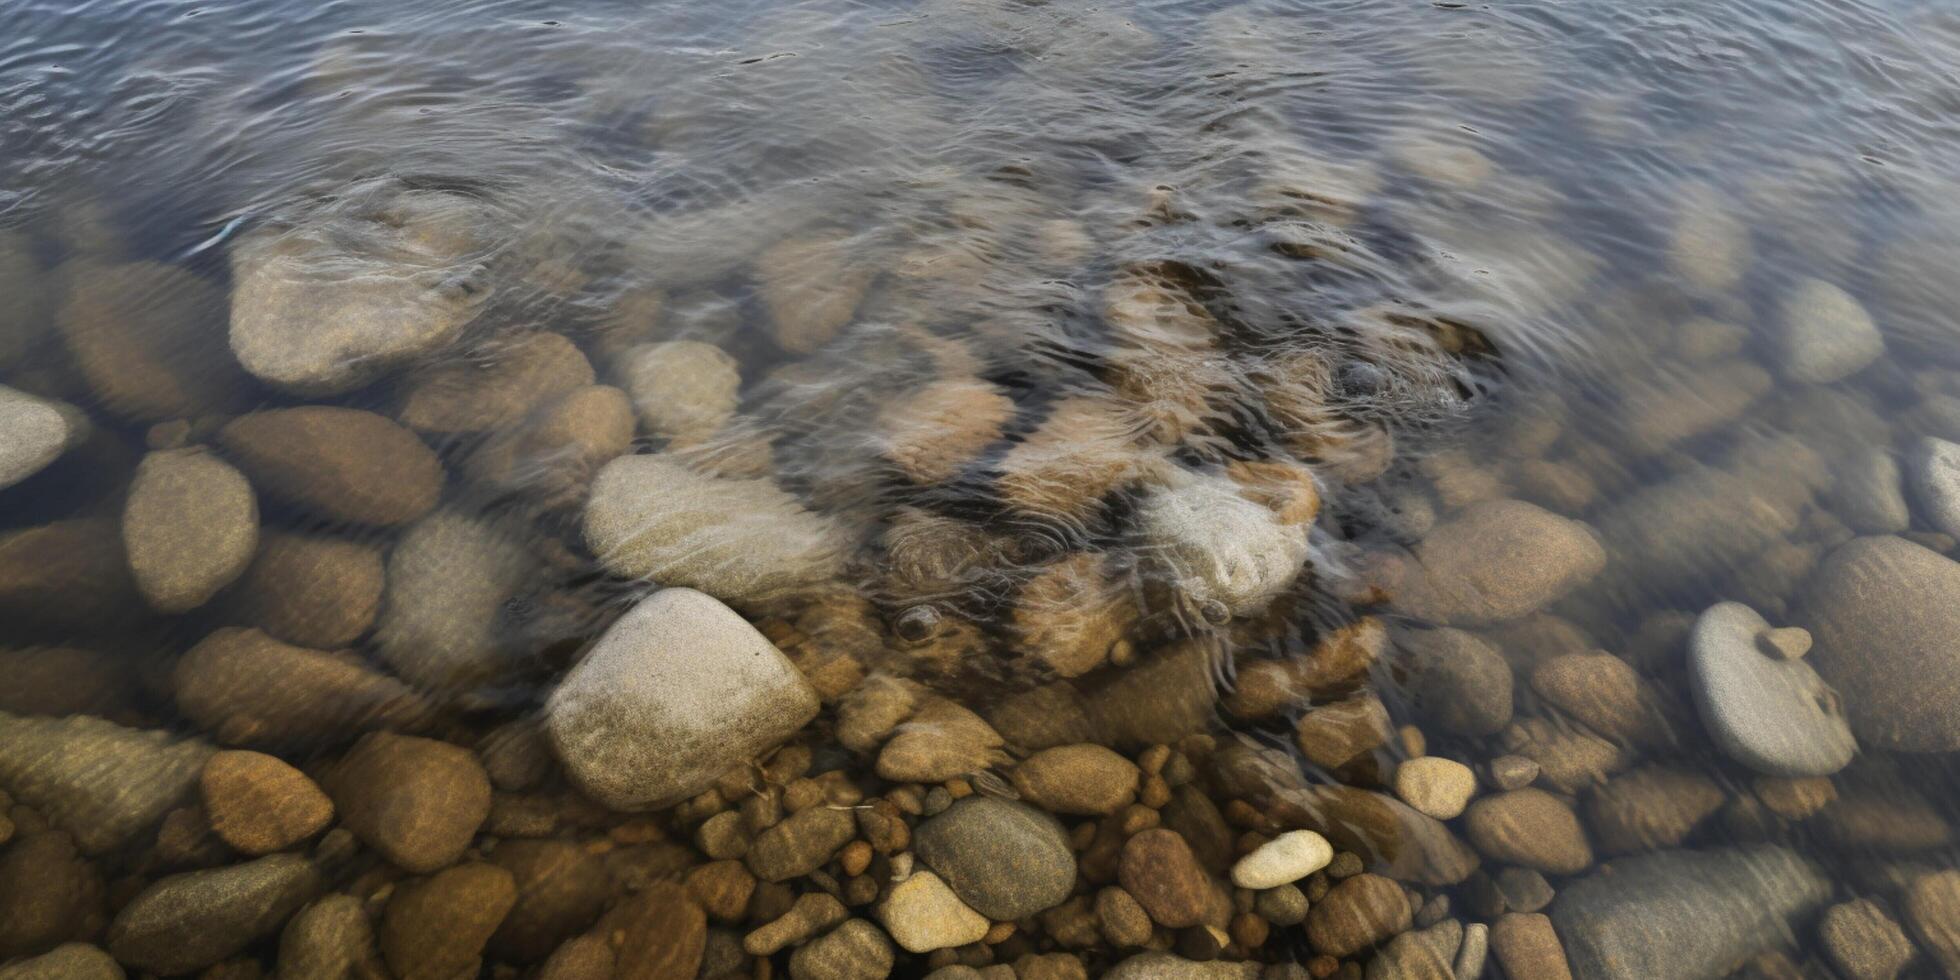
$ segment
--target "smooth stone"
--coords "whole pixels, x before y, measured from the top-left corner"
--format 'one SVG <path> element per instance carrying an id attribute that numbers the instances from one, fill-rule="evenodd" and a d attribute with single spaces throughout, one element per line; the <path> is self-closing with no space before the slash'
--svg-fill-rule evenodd
<path id="1" fill-rule="evenodd" d="M 1827 956 L 1849 980 L 1893 980 L 1915 957 L 1917 952 L 1900 925 L 1878 903 L 1861 898 L 1831 906 L 1819 919 L 1818 938 Z"/>
<path id="2" fill-rule="evenodd" d="M 1004 743 L 1002 737 L 978 715 L 950 700 L 936 697 L 923 704 L 907 721 L 897 727 L 879 753 L 874 768 L 879 777 L 893 783 L 937 783 L 986 770 L 1006 758 L 999 750 Z"/>
<path id="3" fill-rule="evenodd" d="M 1764 948 L 1788 938 L 1792 920 L 1822 906 L 1831 888 L 1817 868 L 1795 853 L 1770 844 L 1709 851 L 1666 851 L 1615 861 L 1602 870 L 1563 888 L 1549 915 L 1565 947 L 1574 976 L 1581 980 L 1649 980 L 1656 977 L 1719 978 Z"/>
<path id="4" fill-rule="evenodd" d="M 1576 815 L 1562 800 L 1540 789 L 1527 788 L 1483 797 L 1470 806 L 1464 817 L 1466 834 L 1473 846 L 1492 860 L 1529 867 L 1551 874 L 1575 874 L 1593 864 L 1593 853 Z"/>
<path id="5" fill-rule="evenodd" d="M 1145 952 L 1128 958 L 1118 963 L 1102 975 L 1105 980 L 1252 980 L 1260 976 L 1260 965 L 1254 962 L 1208 961 L 1194 961 L 1163 952 Z"/>
<path id="6" fill-rule="evenodd" d="M 299 855 L 277 854 L 231 866 L 181 873 L 160 879 L 135 896 L 116 916 L 107 933 L 108 948 L 118 961 L 130 967 L 161 974 L 188 974 L 230 957 L 279 926 L 320 889 L 320 874 L 309 860 Z"/>
<path id="7" fill-rule="evenodd" d="M 512 874 L 502 868 L 482 862 L 466 862 L 426 878 L 408 881 L 397 885 L 382 915 L 377 940 L 384 960 L 397 980 L 450 980 L 475 971 L 485 946 L 519 897 Z"/>
<path id="8" fill-rule="evenodd" d="M 1518 618 L 1541 609 L 1592 579 L 1605 566 L 1605 552 L 1589 527 L 1522 501 L 1501 499 L 1478 502 L 1432 531 L 1414 550 L 1420 569 L 1414 569 L 1399 598 L 1411 615 L 1450 625 L 1474 625 Z"/>
<path id="9" fill-rule="evenodd" d="M 1413 922 L 1413 914 L 1401 885 L 1390 879 L 1370 873 L 1361 873 L 1343 880 L 1311 907 L 1305 926 L 1308 941 L 1316 952 L 1327 956 L 1348 957 L 1408 929 Z"/>
<path id="10" fill-rule="evenodd" d="M 1960 634 L 1960 564 L 1900 537 L 1868 537 L 1850 541 L 1829 553 L 1812 576 L 1797 607 L 1816 644 L 1804 661 L 1841 695 L 1852 732 L 1867 747 L 1914 752 L 1939 752 L 1960 749 L 1960 653 L 1950 640 Z"/>
<path id="11" fill-rule="evenodd" d="M 892 885 L 880 901 L 877 910 L 878 919 L 898 944 L 909 952 L 923 953 L 981 942 L 992 925 L 987 919 L 960 900 L 943 880 L 930 871 L 916 870 L 912 875 Z"/>
<path id="12" fill-rule="evenodd" d="M 1729 290 L 1739 283 L 1752 263 L 1754 254 L 1750 226 L 1726 207 L 1729 196 L 1704 181 L 1687 184 L 1681 196 L 1680 206 L 1670 232 L 1667 259 L 1669 270 L 1703 294 L 1718 294 Z"/>
<path id="13" fill-rule="evenodd" d="M 57 625 L 80 631 L 92 631 L 127 622 L 144 607 L 130 574 L 117 522 L 113 519 L 77 518 L 0 533 L 0 613 L 19 621 Z"/>
<path id="14" fill-rule="evenodd" d="M 134 840 L 189 795 L 213 750 L 207 742 L 166 732 L 126 728 L 98 718 L 80 715 L 60 719 L 16 716 L 0 712 L 0 789 L 44 815 L 54 826 L 72 835 L 83 854 L 106 854 Z"/>
<path id="15" fill-rule="evenodd" d="M 411 432 L 381 415 L 361 410 L 321 405 L 257 411 L 234 419 L 219 430 L 218 441 L 261 493 L 334 520 L 381 526 L 405 525 L 434 509 L 443 486 L 443 470 L 434 452 Z"/>
<path id="16" fill-rule="evenodd" d="M 283 850 L 324 830 L 335 814 L 329 797 L 307 775 L 276 757 L 257 752 L 229 750 L 216 753 L 206 762 L 200 777 L 200 792 L 212 831 L 228 845 L 242 853 L 255 856 Z"/>
<path id="17" fill-rule="evenodd" d="M 890 939 L 875 925 L 865 919 L 850 919 L 824 935 L 797 948 L 788 961 L 791 980 L 882 980 L 890 974 L 895 958 Z"/>
<path id="18" fill-rule="evenodd" d="M 741 377 L 737 360 L 719 347 L 697 340 L 678 340 L 635 346 L 622 353 L 619 360 L 621 381 L 646 432 L 682 445 L 697 443 L 712 435 L 733 417 L 738 406 Z"/>
<path id="19" fill-rule="evenodd" d="M 90 431 L 89 421 L 79 409 L 64 403 L 38 397 L 0 384 L 0 489 L 14 485 L 42 470 L 86 438 Z"/>
<path id="20" fill-rule="evenodd" d="M 125 980 L 126 973 L 113 957 L 96 946 L 76 942 L 63 944 L 41 955 L 13 961 L 0 966 L 0 980 Z"/>
<path id="21" fill-rule="evenodd" d="M 490 434 L 475 450 L 463 458 L 460 469 L 466 476 L 496 493 L 523 494 L 546 508 L 571 508 L 582 504 L 592 478 L 604 464 L 630 451 L 637 424 L 625 392 L 609 386 L 594 385 L 578 389 L 539 410 L 518 426 Z"/>
<path id="22" fill-rule="evenodd" d="M 427 873 L 449 865 L 461 857 L 490 812 L 491 792 L 488 778 L 472 753 L 462 747 L 429 739 L 376 731 L 355 744 L 326 775 L 323 784 L 340 813 L 342 825 L 397 866 L 414 873 Z"/>
<path id="23" fill-rule="evenodd" d="M 1489 927 L 1483 923 L 1473 923 L 1465 927 L 1464 934 L 1453 965 L 1453 980 L 1478 980 L 1482 977 L 1489 955 Z"/>
<path id="24" fill-rule="evenodd" d="M 649 579 L 662 585 L 694 588 L 732 604 L 758 603 L 832 579 L 842 571 L 845 546 L 843 529 L 829 518 L 814 513 L 766 479 L 726 479 L 698 474 L 674 459 L 658 455 L 632 455 L 612 460 L 595 477 L 584 517 L 584 538 L 605 569 L 623 577 Z"/>
<path id="25" fill-rule="evenodd" d="M 575 842 L 563 840 L 504 840 L 489 856 L 489 861 L 510 873 L 517 890 L 517 900 L 489 940 L 488 951 L 501 958 L 522 962 L 536 962 L 545 959 L 557 946 L 594 923 L 616 887 L 601 858 Z M 754 881 L 742 872 L 752 891 Z"/>
<path id="26" fill-rule="evenodd" d="M 1535 664 L 1530 673 L 1530 686 L 1543 699 L 1599 735 L 1615 743 L 1660 747 L 1671 746 L 1675 738 L 1669 718 L 1662 711 L 1658 694 L 1625 659 L 1603 652 L 1563 654 Z"/>
<path id="27" fill-rule="evenodd" d="M 808 875 L 823 865 L 856 836 L 857 824 L 850 812 L 819 805 L 796 812 L 759 834 L 749 848 L 745 859 L 748 867 L 760 879 L 770 882 L 782 882 Z"/>
<path id="28" fill-rule="evenodd" d="M 704 913 L 679 883 L 659 880 L 620 901 L 601 921 L 595 932 L 614 940 L 618 966 L 612 975 L 617 980 L 687 980 L 697 975 L 705 954 L 708 932 Z"/>
<path id="29" fill-rule="evenodd" d="M 1906 456 L 1906 465 L 1915 499 L 1925 520 L 1938 530 L 1951 536 L 1960 536 L 1960 444 L 1933 437 L 1923 437 L 1913 443 Z"/>
<path id="30" fill-rule="evenodd" d="M 1572 980 L 1572 974 L 1562 945 L 1549 917 L 1542 914 L 1509 913 L 1501 916 L 1490 928 L 1490 948 L 1507 976 L 1535 980 Z"/>
<path id="31" fill-rule="evenodd" d="M 920 860 L 941 876 L 964 902 L 994 921 L 1016 921 L 1065 901 L 1073 888 L 1077 870 L 1075 856 L 1062 827 L 1053 817 L 1021 804 L 977 795 L 957 801 L 945 811 L 919 824 L 913 832 L 914 849 Z"/>
<path id="32" fill-rule="evenodd" d="M 1710 607 L 1698 618 L 1689 640 L 1689 678 L 1704 725 L 1725 754 L 1751 769 L 1773 776 L 1826 776 L 1841 770 L 1857 753 L 1857 745 L 1836 694 L 1807 662 L 1770 657 L 1759 648 L 1758 639 L 1770 626 L 1757 612 L 1740 603 L 1726 602 Z"/>
<path id="33" fill-rule="evenodd" d="M 1243 494 L 1237 484 L 1226 478 L 1183 474 L 1172 483 L 1145 496 L 1137 508 L 1138 532 L 1144 540 L 1144 551 L 1162 566 L 1168 584 L 1198 610 L 1216 601 L 1232 616 L 1254 612 L 1291 585 L 1308 559 L 1308 527 L 1304 524 L 1283 524 L 1277 513 Z"/>
<path id="34" fill-rule="evenodd" d="M 1409 665 L 1408 691 L 1413 707 L 1425 721 L 1450 734 L 1476 737 L 1496 734 L 1508 724 L 1513 714 L 1513 675 L 1510 666 L 1492 646 L 1469 632 L 1448 628 L 1428 630 L 1398 629 L 1393 635 L 1397 647 Z"/>
<path id="35" fill-rule="evenodd" d="M 1713 780 L 1699 771 L 1661 764 L 1650 764 L 1617 776 L 1589 793 L 1583 807 L 1594 841 L 1605 854 L 1623 854 L 1678 846 L 1705 820 L 1717 812 L 1728 800 L 1728 794 Z M 1519 911 L 1536 911 L 1515 906 Z"/>
<path id="36" fill-rule="evenodd" d="M 1779 308 L 1780 333 L 1775 340 L 1782 373 L 1791 380 L 1820 384 L 1839 380 L 1867 366 L 1885 351 L 1884 339 L 1869 313 L 1856 299 L 1837 286 L 1813 277 L 1799 283 L 1783 296 Z"/>
<path id="37" fill-rule="evenodd" d="M 224 613 L 231 621 L 258 628 L 282 642 L 326 651 L 354 644 L 374 623 L 380 611 L 385 584 L 385 565 L 379 547 L 339 538 L 268 531 L 261 534 L 257 553 L 224 602 Z"/>
<path id="38" fill-rule="evenodd" d="M 373 928 L 360 900 L 346 894 L 330 894 L 314 901 L 294 915 L 281 932 L 275 964 L 275 975 L 281 980 L 349 980 L 357 966 L 370 966 L 375 956 Z"/>
<path id="39" fill-rule="evenodd" d="M 618 810 L 653 809 L 685 799 L 709 787 L 723 772 L 776 747 L 816 716 L 820 707 L 817 693 L 788 659 L 748 622 L 714 598 L 694 590 L 675 588 L 655 592 L 615 622 L 551 694 L 545 709 L 547 735 L 571 778 L 596 799 Z"/>
<path id="40" fill-rule="evenodd" d="M 432 712 L 428 702 L 400 681 L 377 670 L 351 651 L 322 651 L 285 644 L 256 629 L 218 628 L 179 659 L 171 676 L 177 708 L 197 726 L 211 732 L 220 744 L 275 748 L 309 748 L 342 743 L 370 730 L 417 728 Z"/>
<path id="41" fill-rule="evenodd" d="M 546 331 L 501 336 L 465 352 L 428 365 L 402 380 L 403 393 L 395 415 L 402 424 L 419 432 L 448 434 L 480 432 L 514 426 L 542 406 L 594 382 L 594 370 L 581 351 L 563 336 Z"/>
<path id="42" fill-rule="evenodd" d="M 524 650 L 502 616 L 510 601 L 535 586 L 540 575 L 539 565 L 512 526 L 496 524 L 445 507 L 420 520 L 403 534 L 388 556 L 383 606 L 374 635 L 380 658 L 406 681 L 428 690 L 461 691 L 507 679 L 525 669 Z"/>
<path id="43" fill-rule="evenodd" d="M 1895 534 L 1908 529 L 1911 520 L 1900 464 L 1887 446 L 1867 446 L 1857 450 L 1836 468 L 1836 480 L 1831 496 L 1836 515 L 1853 530 L 1861 534 Z"/>
<path id="44" fill-rule="evenodd" d="M 1283 833 L 1260 846 L 1237 861 L 1231 868 L 1231 880 L 1236 886 L 1254 890 L 1272 889 L 1300 880 L 1326 867 L 1334 855 L 1333 847 L 1322 835 L 1311 830 L 1296 830 Z"/>
<path id="45" fill-rule="evenodd" d="M 68 293 L 56 321 L 74 365 L 107 413 L 141 424 L 227 413 L 238 409 L 247 381 L 219 342 L 214 326 L 224 318 L 224 295 L 215 284 L 180 267 L 151 262 L 104 264 L 89 259 L 65 263 L 56 273 L 68 283 Z"/>
<path id="46" fill-rule="evenodd" d="M 1922 945 L 1949 975 L 1960 971 L 1960 870 L 1949 869 L 1923 874 L 1913 879 L 1904 891 L 1901 902 L 1903 915 Z"/>
<path id="47" fill-rule="evenodd" d="M 1458 920 L 1448 919 L 1429 928 L 1404 932 L 1390 940 L 1367 964 L 1364 976 L 1368 980 L 1454 980 L 1454 962 L 1464 937 L 1464 925 Z"/>
<path id="48" fill-rule="evenodd" d="M 1011 781 L 1023 800 L 1052 813 L 1087 815 L 1109 815 L 1133 802 L 1142 776 L 1136 765 L 1114 751 L 1099 745 L 1084 743 L 1041 750 L 1020 763 L 1011 774 Z"/>
<path id="49" fill-rule="evenodd" d="M 876 272 L 857 253 L 862 245 L 844 231 L 816 230 L 791 238 L 781 239 L 755 258 L 755 272 L 763 302 L 771 317 L 771 334 L 782 349 L 797 354 L 809 354 L 833 339 L 847 324 L 863 298 Z"/>
<path id="50" fill-rule="evenodd" d="M 1397 796 L 1421 813 L 1439 820 L 1453 819 L 1464 812 L 1476 790 L 1476 776 L 1467 766 L 1453 760 L 1434 756 L 1426 756 L 1404 761 L 1395 768 L 1393 786 Z"/>
<path id="51" fill-rule="evenodd" d="M 137 587 L 152 608 L 164 613 L 181 613 L 199 607 L 246 570 L 258 545 L 259 517 L 256 499 L 244 475 L 227 463 L 199 447 L 148 453 L 139 464 L 127 496 L 121 523 L 125 549 Z"/>
<path id="52" fill-rule="evenodd" d="M 57 829 L 32 830 L 17 826 L 10 842 L 0 853 L 0 961 L 45 950 L 59 943 L 98 937 L 108 917 L 104 880 L 98 867 L 79 853 L 70 834 Z"/>
<path id="53" fill-rule="evenodd" d="M 1173 830 L 1159 827 L 1143 830 L 1131 836 L 1122 847 L 1118 867 L 1118 879 L 1125 891 L 1134 897 L 1158 924 L 1175 930 L 1201 924 L 1213 898 L 1211 880 L 1183 837 Z"/>

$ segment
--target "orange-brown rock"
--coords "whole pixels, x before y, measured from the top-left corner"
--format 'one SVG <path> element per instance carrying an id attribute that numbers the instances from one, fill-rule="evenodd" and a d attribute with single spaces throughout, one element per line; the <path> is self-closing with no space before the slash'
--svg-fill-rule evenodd
<path id="1" fill-rule="evenodd" d="M 286 849 L 322 831 L 335 815 L 332 802 L 308 776 L 276 757 L 257 752 L 233 750 L 215 753 L 206 763 L 200 776 L 200 789 L 212 831 L 235 851 L 254 856 Z"/>

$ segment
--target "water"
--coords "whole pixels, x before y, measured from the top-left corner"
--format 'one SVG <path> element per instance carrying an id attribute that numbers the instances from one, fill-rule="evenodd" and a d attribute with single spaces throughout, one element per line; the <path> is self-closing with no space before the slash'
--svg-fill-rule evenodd
<path id="1" fill-rule="evenodd" d="M 1725 975 L 1857 976 L 1848 956 L 1911 947 L 1910 977 L 1959 968 L 1950 898 L 1960 667 L 1952 657 L 1956 491 L 1919 488 L 1930 437 L 1960 441 L 1960 346 L 1954 335 L 1960 17 L 1936 3 L 1025 3 L 1008 0 L 682 4 L 30 3 L 0 13 L 0 385 L 70 407 L 10 414 L 0 499 L 0 633 L 15 716 L 88 716 L 278 754 L 348 801 L 331 776 L 363 729 L 397 728 L 472 748 L 488 762 L 498 801 L 471 854 L 519 865 L 509 839 L 557 838 L 605 865 L 591 896 L 526 941 L 500 932 L 484 969 L 513 973 L 709 855 L 696 826 L 726 806 L 759 833 L 791 799 L 923 798 L 932 785 L 1044 803 L 1015 773 L 1035 750 L 1089 740 L 1150 764 L 1137 791 L 1222 879 L 1227 860 L 1279 830 L 1308 826 L 1418 891 L 1422 922 L 1501 923 L 1533 865 L 1565 896 L 1607 859 L 1686 846 L 1714 867 L 1761 843 L 1808 862 L 1751 898 L 1636 865 L 1623 880 L 1663 882 L 1617 921 L 1555 899 L 1551 914 L 1579 976 Z M 572 792 L 532 725 L 559 680 L 651 582 L 696 586 L 729 602 L 786 651 L 827 705 L 763 781 L 633 817 Z M 87 940 L 152 973 L 280 961 L 277 916 L 211 956 L 161 961 L 107 923 L 153 880 L 245 860 L 211 835 L 223 808 L 179 779 L 113 834 L 0 758 L 15 842 L 0 851 L 0 909 L 43 900 L 47 823 L 83 843 L 76 895 L 0 939 L 0 959 Z M 1581 855 L 1542 853 L 1559 828 L 1380 813 L 1402 762 L 1426 754 L 1470 765 L 1486 800 L 1519 754 L 1583 827 Z M 1688 635 L 1705 609 L 1728 600 L 1812 634 L 1817 675 L 1752 654 L 1752 625 L 1727 636 L 1741 695 L 1699 704 Z M 1154 948 L 1335 970 L 1324 946 L 1241 897 L 1218 930 L 1159 926 Z M 896 976 L 1064 951 L 1097 976 L 1129 952 L 1052 914 L 957 953 L 897 954 Z M 993 745 L 943 702 L 910 721 L 960 748 L 944 773 L 881 778 L 873 692 L 889 686 L 976 711 Z M 354 834 L 282 845 L 316 855 L 326 884 L 384 916 L 397 871 L 354 817 Z M 871 864 L 800 874 L 712 924 L 737 938 L 776 916 L 792 891 L 836 890 L 859 915 L 895 873 L 882 847 Z M 1069 812 L 1087 895 L 1117 880 L 1113 846 L 1146 815 Z M 1807 763 L 1829 778 L 1776 779 L 1759 751 L 1831 753 L 1848 715 L 1856 758 Z M 1725 943 L 1693 934 L 1740 905 L 1778 909 Z M 1616 942 L 1675 953 L 1614 974 L 1592 956 Z M 168 768 L 139 754 L 133 768 L 76 764 L 114 787 Z M 1759 755 L 1718 731 L 1718 708 L 1750 717 Z M 264 651 L 232 626 L 345 658 Z M 1892 535 L 1859 577 L 1857 535 Z M 1503 947 L 1484 975 L 1530 975 Z"/>

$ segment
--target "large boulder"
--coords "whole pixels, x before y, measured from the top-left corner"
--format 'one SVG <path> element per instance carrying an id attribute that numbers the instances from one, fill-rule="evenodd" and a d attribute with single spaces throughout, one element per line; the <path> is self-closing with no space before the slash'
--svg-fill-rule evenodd
<path id="1" fill-rule="evenodd" d="M 1852 731 L 1868 746 L 1906 751 L 1942 752 L 1960 749 L 1960 645 L 1960 564 L 1901 537 L 1881 536 L 1851 540 L 1826 556 L 1805 587 L 1800 605 L 1802 623 L 1812 632 L 1816 646 L 1807 659 L 1824 679 L 1842 695 Z"/>

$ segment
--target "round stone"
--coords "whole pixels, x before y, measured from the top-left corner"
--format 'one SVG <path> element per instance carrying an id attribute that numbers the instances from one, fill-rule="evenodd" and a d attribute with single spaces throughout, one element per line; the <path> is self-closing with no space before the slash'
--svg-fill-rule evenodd
<path id="1" fill-rule="evenodd" d="M 1812 277 L 1799 283 L 1782 298 L 1778 352 L 1783 373 L 1792 380 L 1813 383 L 1827 383 L 1851 375 L 1877 359 L 1885 349 L 1884 339 L 1866 309 L 1841 287 Z"/>
<path id="2" fill-rule="evenodd" d="M 1310 830 L 1297 830 L 1284 833 L 1239 859 L 1230 872 L 1234 884 L 1247 889 L 1260 890 L 1276 888 L 1304 878 L 1327 866 L 1335 856 L 1332 845 L 1320 834 Z"/>
<path id="3" fill-rule="evenodd" d="M 1960 564 L 1901 537 L 1867 537 L 1845 543 L 1826 556 L 1805 587 L 1798 609 L 1816 644 L 1804 661 L 1841 695 L 1852 732 L 1867 746 L 1913 752 L 1942 752 L 1960 749 L 1960 651 L 1951 640 L 1960 634 Z"/>
<path id="4" fill-rule="evenodd" d="M 1710 607 L 1698 619 L 1689 639 L 1690 680 L 1703 722 L 1724 753 L 1753 770 L 1776 776 L 1826 776 L 1841 770 L 1856 754 L 1857 746 L 1837 695 L 1806 661 L 1767 655 L 1758 641 L 1771 627 L 1761 616 L 1744 604 L 1729 602 Z"/>
<path id="5" fill-rule="evenodd" d="M 258 545 L 259 517 L 256 499 L 246 478 L 226 462 L 198 447 L 148 453 L 139 465 L 125 504 L 122 527 L 125 548 L 136 585 L 151 607 L 163 613 L 182 613 L 202 605 L 246 570 Z"/>
<path id="6" fill-rule="evenodd" d="M 1915 442 L 1908 452 L 1906 461 L 1914 496 L 1926 521 L 1940 531 L 1951 536 L 1960 536 L 1960 444 L 1933 437 L 1923 437 Z"/>
<path id="7" fill-rule="evenodd" d="M 969 796 L 921 824 L 914 830 L 914 849 L 921 860 L 947 882 L 961 899 L 980 913 L 995 921 L 1016 921 L 1065 901 L 1073 889 L 1077 870 L 1075 856 L 1062 827 L 1053 817 L 1021 804 L 984 796 Z"/>
<path id="8" fill-rule="evenodd" d="M 1464 764 L 1446 758 L 1427 756 L 1404 761 L 1395 769 L 1394 788 L 1397 796 L 1420 812 L 1440 820 L 1452 819 L 1461 814 L 1468 805 L 1476 786 L 1476 775 Z"/>

